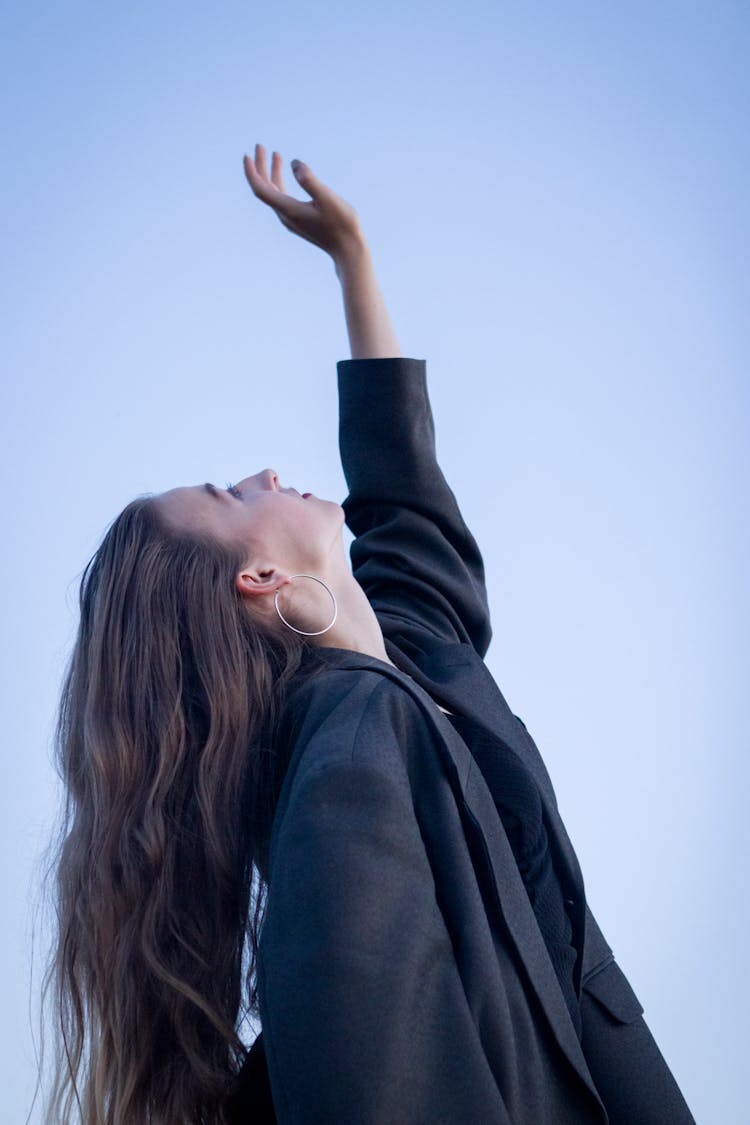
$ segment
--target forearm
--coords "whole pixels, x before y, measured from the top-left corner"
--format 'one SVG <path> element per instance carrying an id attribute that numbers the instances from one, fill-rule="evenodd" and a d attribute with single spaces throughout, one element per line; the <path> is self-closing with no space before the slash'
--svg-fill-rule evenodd
<path id="1" fill-rule="evenodd" d="M 352 359 L 401 357 L 401 350 L 379 287 L 370 250 L 364 237 L 334 259 L 336 272 L 342 287 L 346 321 Z"/>

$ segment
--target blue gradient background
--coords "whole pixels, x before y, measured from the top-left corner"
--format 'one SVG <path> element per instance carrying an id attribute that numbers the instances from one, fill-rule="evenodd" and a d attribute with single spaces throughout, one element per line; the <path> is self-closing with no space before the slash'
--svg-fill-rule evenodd
<path id="1" fill-rule="evenodd" d="M 335 361 L 349 355 L 338 285 L 330 259 L 286 231 L 244 182 L 241 155 L 258 141 L 283 153 L 287 189 L 301 198 L 287 162 L 298 156 L 360 211 L 403 354 L 426 359 L 442 464 L 485 555 L 495 634 L 488 661 L 512 709 L 523 717 L 544 755 L 602 927 L 646 1008 L 646 1017 L 700 1124 L 746 1122 L 747 898 L 748 441 L 748 60 L 750 8 L 742 3 L 388 3 L 378 4 L 17 4 L 4 13 L 0 66 L 3 122 L 3 403 L 4 779 L 2 787 L 2 1120 L 24 1122 L 36 1078 L 28 995 L 38 988 L 44 934 L 37 915 L 33 973 L 31 950 L 41 851 L 60 796 L 49 758 L 59 681 L 75 630 L 77 578 L 110 519 L 136 494 L 209 479 L 221 484 L 271 465 L 286 483 L 340 500 L 345 490 L 337 456 Z"/>

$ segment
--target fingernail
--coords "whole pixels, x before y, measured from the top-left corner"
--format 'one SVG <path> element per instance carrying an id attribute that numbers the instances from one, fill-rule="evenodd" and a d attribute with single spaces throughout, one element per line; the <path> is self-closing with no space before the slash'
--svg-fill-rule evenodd
<path id="1" fill-rule="evenodd" d="M 296 172 L 302 163 L 297 159 L 293 159 L 291 162 L 291 166 L 294 171 Z"/>

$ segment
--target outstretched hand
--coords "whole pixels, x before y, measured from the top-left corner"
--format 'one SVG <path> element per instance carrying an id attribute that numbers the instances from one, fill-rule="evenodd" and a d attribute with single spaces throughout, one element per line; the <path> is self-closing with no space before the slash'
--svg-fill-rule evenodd
<path id="1" fill-rule="evenodd" d="M 318 179 L 306 164 L 292 160 L 292 170 L 298 183 L 311 197 L 311 202 L 303 202 L 285 193 L 282 175 L 282 157 L 277 151 L 273 151 L 270 179 L 267 170 L 265 148 L 256 143 L 254 160 L 245 154 L 243 161 L 246 178 L 255 195 L 274 210 L 282 224 L 289 230 L 324 250 L 336 260 L 352 247 L 365 241 L 357 213 L 354 208 Z"/>

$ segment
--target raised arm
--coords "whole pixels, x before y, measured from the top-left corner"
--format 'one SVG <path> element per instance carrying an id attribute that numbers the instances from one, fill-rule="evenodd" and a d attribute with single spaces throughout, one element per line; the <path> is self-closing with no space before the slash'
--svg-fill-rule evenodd
<path id="1" fill-rule="evenodd" d="M 354 574 L 375 609 L 385 637 L 419 644 L 419 633 L 448 642 L 469 643 L 484 656 L 491 634 L 481 555 L 436 460 L 433 421 L 426 388 L 424 360 L 403 358 L 375 274 L 372 256 L 355 209 L 315 177 L 307 165 L 292 161 L 295 178 L 313 198 L 305 203 L 284 193 L 280 155 L 274 151 L 270 180 L 266 169 L 265 150 L 258 144 L 254 162 L 245 156 L 245 172 L 255 194 L 274 209 L 285 228 L 325 250 L 332 258 L 341 286 L 352 359 L 338 363 L 340 406 L 340 448 L 349 494 L 344 504 L 347 521 L 356 538 L 351 551 Z"/>
<path id="2" fill-rule="evenodd" d="M 354 574 L 377 612 L 384 634 L 393 639 L 424 630 L 447 641 L 470 643 L 484 656 L 491 636 L 482 558 L 436 459 L 434 425 L 427 391 L 425 360 L 401 357 L 364 235 L 349 239 L 335 255 L 336 271 L 341 283 L 352 360 L 338 362 L 341 458 L 350 493 L 343 504 L 348 525 L 356 537 L 351 553 Z"/>
<path id="3" fill-rule="evenodd" d="M 375 610 L 385 636 L 397 642 L 407 641 L 420 647 L 420 632 L 447 642 L 470 644 L 484 657 L 491 635 L 482 556 L 436 460 L 433 419 L 427 391 L 425 361 L 414 357 L 343 360 L 338 365 L 340 409 L 340 450 L 349 493 L 343 505 L 348 525 L 356 537 L 351 549 L 353 572 Z"/>

